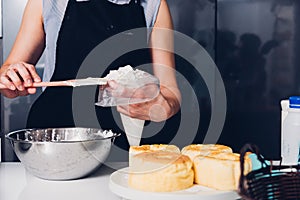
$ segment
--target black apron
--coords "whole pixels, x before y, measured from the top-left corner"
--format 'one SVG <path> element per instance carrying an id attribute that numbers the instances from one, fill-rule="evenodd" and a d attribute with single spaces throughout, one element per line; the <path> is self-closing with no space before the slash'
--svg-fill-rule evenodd
<path id="1" fill-rule="evenodd" d="M 50 81 L 75 79 L 78 71 L 83 61 L 90 52 L 99 44 L 106 39 L 118 33 L 135 28 L 146 27 L 146 24 L 143 7 L 140 5 L 140 1 L 133 0 L 128 4 L 122 5 L 118 5 L 105 0 L 93 0 L 81 2 L 77 2 L 74 0 L 69 0 L 59 34 L 57 42 L 57 46 L 55 70 L 53 75 Z M 27 128 L 46 128 L 75 127 L 72 111 L 72 91 L 77 88 L 63 87 L 48 87 L 34 103 L 30 110 L 27 122 Z M 145 50 L 131 52 L 117 59 L 105 70 L 107 71 L 129 64 L 135 67 L 139 65 L 152 62 L 149 50 Z M 95 107 L 100 125 L 104 129 L 111 129 L 116 132 L 121 131 L 116 124 L 112 115 L 111 108 L 102 108 L 97 106 Z M 123 134 L 122 138 L 118 139 L 119 142 L 127 144 L 123 148 L 128 149 L 128 144 Z M 85 126 L 85 124 L 81 124 L 76 122 L 76 126 Z M 147 35 L 145 34 L 145 42 L 147 42 Z M 97 78 L 102 75 L 96 75 Z M 92 73 L 91 76 L 96 77 Z"/>

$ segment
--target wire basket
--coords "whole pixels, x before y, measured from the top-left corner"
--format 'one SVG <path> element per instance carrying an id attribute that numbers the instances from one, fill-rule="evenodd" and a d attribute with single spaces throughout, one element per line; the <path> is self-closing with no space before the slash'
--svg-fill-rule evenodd
<path id="1" fill-rule="evenodd" d="M 300 165 L 292 166 L 273 166 L 272 163 L 268 165 L 265 160 L 259 152 L 259 150 L 257 146 L 250 144 L 246 144 L 241 150 L 240 155 L 241 173 L 238 191 L 241 197 L 246 200 L 265 200 L 269 199 L 284 200 L 293 200 L 300 199 Z M 250 151 L 256 154 L 258 159 L 262 165 L 260 169 L 252 171 L 245 176 L 244 173 L 244 156 Z"/>

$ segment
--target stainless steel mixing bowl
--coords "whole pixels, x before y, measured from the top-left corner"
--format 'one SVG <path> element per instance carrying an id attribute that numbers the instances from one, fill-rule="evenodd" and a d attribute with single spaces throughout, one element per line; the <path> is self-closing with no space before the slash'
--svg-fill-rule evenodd
<path id="1" fill-rule="evenodd" d="M 65 180 L 81 178 L 89 174 L 101 165 L 106 159 L 109 154 L 113 141 L 119 134 L 112 133 L 111 131 L 103 131 L 99 129 L 83 128 L 50 128 L 48 129 L 26 129 L 12 132 L 6 135 L 6 138 L 9 139 L 17 156 L 28 172 L 38 177 L 49 180 Z"/>

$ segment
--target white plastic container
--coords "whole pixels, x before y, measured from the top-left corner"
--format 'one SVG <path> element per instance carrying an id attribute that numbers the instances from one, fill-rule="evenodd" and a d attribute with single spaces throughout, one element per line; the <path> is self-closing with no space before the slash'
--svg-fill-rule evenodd
<path id="1" fill-rule="evenodd" d="M 298 163 L 299 156 L 300 136 L 300 96 L 294 96 L 289 98 L 289 106 L 287 114 L 284 120 L 283 119 L 282 134 L 282 165 L 297 165 Z"/>
<path id="2" fill-rule="evenodd" d="M 286 100 L 282 100 L 281 103 L 281 138 L 283 138 L 283 122 L 285 119 L 288 113 L 289 104 L 289 100 L 288 99 Z M 283 139 L 281 139 L 281 157 L 283 157 Z"/>

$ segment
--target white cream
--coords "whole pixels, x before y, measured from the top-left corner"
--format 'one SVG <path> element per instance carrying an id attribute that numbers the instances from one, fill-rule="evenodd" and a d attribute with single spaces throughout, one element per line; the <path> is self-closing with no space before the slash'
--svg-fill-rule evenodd
<path id="1" fill-rule="evenodd" d="M 74 87 L 82 86 L 95 85 L 105 85 L 107 84 L 107 80 L 103 78 L 94 78 L 88 77 L 90 78 L 82 79 L 76 79 L 73 81 L 67 81 L 67 85 L 68 84 Z"/>
<path id="2" fill-rule="evenodd" d="M 111 80 L 115 80 L 118 83 L 122 85 L 131 85 L 132 83 L 136 83 L 138 86 L 138 80 L 145 77 L 146 72 L 137 69 L 133 69 L 130 65 L 125 65 L 127 66 L 121 67 L 117 70 L 110 70 L 109 74 L 103 79 Z"/>

